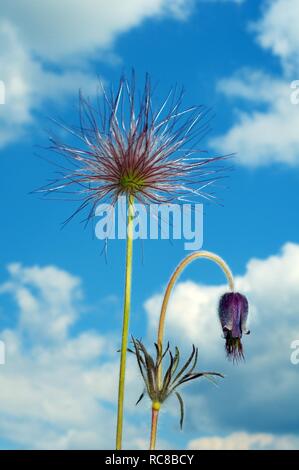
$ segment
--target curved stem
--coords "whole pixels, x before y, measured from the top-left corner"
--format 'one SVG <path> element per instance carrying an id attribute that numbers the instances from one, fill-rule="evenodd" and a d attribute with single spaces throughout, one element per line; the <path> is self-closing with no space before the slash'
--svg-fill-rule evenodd
<path id="1" fill-rule="evenodd" d="M 126 262 L 124 304 L 123 318 L 122 337 L 121 347 L 120 368 L 119 377 L 118 400 L 117 422 L 116 439 L 116 449 L 119 450 L 122 448 L 122 439 L 123 424 L 124 404 L 125 382 L 126 363 L 127 347 L 128 343 L 129 323 L 130 315 L 131 295 L 132 273 L 133 249 L 133 230 L 134 208 L 134 199 L 131 194 L 128 198 L 127 231 Z"/>
<path id="2" fill-rule="evenodd" d="M 171 277 L 169 281 L 165 292 L 161 309 L 160 316 L 157 339 L 157 343 L 160 350 L 162 354 L 163 348 L 163 342 L 164 330 L 166 315 L 167 308 L 172 290 L 178 278 L 182 272 L 190 263 L 196 259 L 201 258 L 208 259 L 214 262 L 221 268 L 224 273 L 226 277 L 231 291 L 235 290 L 234 289 L 234 283 L 233 276 L 230 269 L 224 260 L 219 256 L 211 252 L 205 251 L 199 251 L 191 254 L 182 260 L 175 270 Z M 158 367 L 158 385 L 160 389 L 162 385 L 162 360 Z M 151 435 L 151 443 L 156 441 L 157 426 L 156 424 L 154 428 L 155 436 Z M 153 423 L 152 428 L 153 430 Z"/>
<path id="3" fill-rule="evenodd" d="M 211 252 L 205 251 L 200 251 L 191 254 L 182 260 L 175 270 L 170 279 L 165 292 L 160 314 L 159 326 L 158 330 L 157 343 L 159 347 L 162 351 L 163 344 L 164 328 L 167 308 L 171 292 L 178 278 L 182 272 L 190 263 L 196 259 L 201 258 L 208 259 L 218 264 L 223 271 L 226 276 L 231 291 L 235 290 L 234 289 L 234 283 L 233 276 L 228 266 L 222 258 L 215 254 Z M 160 364 L 160 370 L 162 365 Z"/>

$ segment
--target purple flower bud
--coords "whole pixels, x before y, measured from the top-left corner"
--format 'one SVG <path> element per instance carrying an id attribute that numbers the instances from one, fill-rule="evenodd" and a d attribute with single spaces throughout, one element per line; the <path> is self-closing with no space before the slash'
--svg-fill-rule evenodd
<path id="1" fill-rule="evenodd" d="M 242 343 L 241 342 L 242 334 L 250 334 L 246 327 L 246 323 L 248 314 L 248 302 L 245 296 L 239 293 L 231 292 L 225 294 L 220 298 L 218 312 L 225 339 L 226 339 L 226 351 L 229 358 L 233 358 L 233 360 L 238 360 L 244 358 Z"/>

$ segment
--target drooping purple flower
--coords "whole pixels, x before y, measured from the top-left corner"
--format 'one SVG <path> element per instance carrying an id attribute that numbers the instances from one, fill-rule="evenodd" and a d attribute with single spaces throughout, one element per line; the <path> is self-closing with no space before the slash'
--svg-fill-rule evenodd
<path id="1" fill-rule="evenodd" d="M 112 90 L 108 93 L 104 88 L 95 107 L 80 94 L 80 128 L 74 128 L 62 125 L 63 130 L 68 131 L 71 138 L 78 141 L 78 145 L 65 143 L 51 137 L 49 149 L 65 157 L 67 165 L 57 162 L 58 178 L 38 191 L 46 193 L 72 193 L 81 201 L 80 206 L 70 218 L 81 210 L 89 208 L 87 220 L 94 216 L 96 205 L 102 200 L 115 204 L 120 195 L 131 196 L 142 203 L 165 203 L 189 199 L 192 195 L 207 198 L 215 197 L 205 191 L 218 177 L 218 172 L 223 169 L 212 164 L 225 157 L 207 157 L 198 147 L 198 141 L 209 129 L 209 123 L 207 119 L 207 110 L 202 106 L 182 108 L 183 94 L 172 90 L 164 102 L 155 111 L 153 107 L 150 80 L 147 75 L 143 92 L 140 96 L 135 90 L 134 73 L 130 82 L 122 76 L 116 94 Z"/>
<path id="2" fill-rule="evenodd" d="M 245 296 L 239 293 L 234 292 L 224 293 L 220 299 L 219 304 L 218 312 L 226 343 L 226 351 L 229 358 L 236 360 L 244 358 L 242 342 L 241 343 L 242 334 L 249 334 L 249 330 L 247 330 L 246 323 L 248 315 L 248 302 Z"/>

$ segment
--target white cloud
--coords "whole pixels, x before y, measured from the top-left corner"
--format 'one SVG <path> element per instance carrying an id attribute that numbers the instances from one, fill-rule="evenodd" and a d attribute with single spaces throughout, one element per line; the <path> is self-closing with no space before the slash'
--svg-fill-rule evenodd
<path id="1" fill-rule="evenodd" d="M 0 39 L 1 46 L 0 57 L 0 81 L 3 81 L 6 89 L 6 104 L 0 107 L 0 148 L 22 137 L 34 122 L 35 113 L 43 108 L 48 99 L 58 103 L 71 96 L 75 96 L 80 87 L 87 94 L 95 94 L 97 78 L 91 70 L 89 61 L 98 57 L 107 61 L 119 60 L 113 49 L 116 39 L 126 32 L 141 25 L 145 20 L 169 17 L 181 21 L 186 20 L 195 4 L 194 0 L 127 0 L 122 2 L 118 0 L 65 0 L 62 5 L 61 0 L 44 0 L 40 2 L 33 0 L 1 0 Z"/>
<path id="2" fill-rule="evenodd" d="M 2 286 L 2 291 L 10 292 L 13 294 L 21 312 L 19 322 L 22 329 L 37 337 L 37 341 L 43 341 L 45 337 L 56 341 L 65 339 L 68 333 L 69 328 L 76 318 L 76 312 L 75 303 L 80 297 L 80 283 L 78 279 L 54 267 L 39 268 L 38 266 L 30 268 L 24 268 L 19 264 L 12 264 L 8 267 L 11 278 L 9 282 Z"/>
<path id="3" fill-rule="evenodd" d="M 287 242 L 280 252 L 265 259 L 250 259 L 244 275 L 236 277 L 237 289 L 246 294 L 250 303 L 250 319 L 251 335 L 244 338 L 246 363 L 236 367 L 224 358 L 224 343 L 216 312 L 219 295 L 227 289 L 226 285 L 210 286 L 189 281 L 178 283 L 174 291 L 168 313 L 166 335 L 171 341 L 171 348 L 176 344 L 184 350 L 189 349 L 191 341 L 199 346 L 199 369 L 224 372 L 226 377 L 217 388 L 201 382 L 184 390 L 186 413 L 185 429 L 202 438 L 193 440 L 189 447 L 280 448 L 298 448 L 296 433 L 299 414 L 297 395 L 298 367 L 290 364 L 291 342 L 299 337 L 298 307 L 299 303 L 299 245 Z M 17 262 L 9 266 L 9 279 L 0 286 L 0 295 L 12 295 L 16 303 L 16 310 L 2 307 L 2 318 L 16 318 L 16 325 L 0 331 L 0 339 L 6 343 L 6 364 L 1 366 L 0 383 L 0 436 L 12 441 L 13 445 L 28 448 L 112 448 L 114 440 L 115 408 L 118 370 L 117 340 L 110 336 L 104 336 L 95 331 L 75 330 L 84 300 L 80 279 L 54 266 L 38 267 L 24 267 Z M 138 409 L 134 405 L 142 386 L 134 358 L 130 357 L 127 379 L 126 432 L 126 447 L 144 447 L 147 440 L 148 427 L 142 429 L 135 424 L 150 407 L 147 401 Z M 156 295 L 146 302 L 150 334 L 152 339 L 161 302 L 161 295 Z M 177 411 L 170 402 L 165 409 L 177 422 Z"/>
<path id="4" fill-rule="evenodd" d="M 166 338 L 171 340 L 171 344 L 190 348 L 192 342 L 199 347 L 199 368 L 203 370 L 215 370 L 223 373 L 227 376 L 219 385 L 219 389 L 201 392 L 201 386 L 186 389 L 187 426 L 202 434 L 224 432 L 241 429 L 250 432 L 266 432 L 293 433 L 299 418 L 299 410 L 297 396 L 298 370 L 290 361 L 292 341 L 299 338 L 299 319 L 298 315 L 299 295 L 299 244 L 287 243 L 282 248 L 281 252 L 265 259 L 253 259 L 249 261 L 245 274 L 236 278 L 236 289 L 248 296 L 250 307 L 250 323 L 251 335 L 242 338 L 247 362 L 237 367 L 225 360 L 224 343 L 217 315 L 217 304 L 220 294 L 228 290 L 225 284 L 213 287 L 189 281 L 178 283 L 173 293 L 167 317 Z M 151 328 L 155 325 L 161 304 L 161 295 L 155 295 L 145 303 Z"/>
<path id="5" fill-rule="evenodd" d="M 0 405 L 0 436 L 12 441 L 15 446 L 37 449 L 114 448 L 115 407 L 117 388 L 118 361 L 117 344 L 113 337 L 104 336 L 94 331 L 81 331 L 75 335 L 71 333 L 81 309 L 78 302 L 82 302 L 82 296 L 80 279 L 53 266 L 25 268 L 19 264 L 14 264 L 9 267 L 10 278 L 0 287 L 0 293 L 13 295 L 17 305 L 17 325 L 13 328 L 8 328 L 0 332 L 0 337 L 6 346 L 6 364 L 1 366 L 0 381 L 1 396 Z M 143 411 L 135 408 L 136 394 L 136 365 L 134 359 L 129 357 L 129 367 L 127 377 L 128 390 L 126 412 L 129 416 Z M 146 431 L 142 432 L 136 430 L 129 420 L 126 424 L 126 446 L 140 445 L 147 438 Z M 8 319 L 14 313 L 5 309 L 4 314 Z"/>
<path id="6" fill-rule="evenodd" d="M 192 450 L 295 450 L 299 448 L 299 437 L 291 435 L 282 436 L 264 433 L 250 434 L 243 432 L 236 433 L 233 433 L 227 436 L 223 437 L 218 436 L 206 437 L 201 438 L 190 441 L 188 448 Z"/>
<path id="7" fill-rule="evenodd" d="M 236 121 L 226 133 L 211 140 L 211 145 L 221 153 L 237 152 L 239 163 L 251 167 L 263 166 L 273 163 L 281 163 L 292 166 L 299 165 L 299 136 L 298 132 L 299 120 L 299 107 L 291 102 L 291 82 L 296 79 L 299 72 L 299 62 L 297 53 L 299 46 L 299 37 L 297 21 L 299 14 L 299 3 L 292 0 L 275 0 L 271 2 L 266 2 L 261 19 L 250 27 L 255 32 L 258 44 L 264 49 L 268 50 L 278 57 L 281 67 L 281 75 L 276 77 L 263 72 L 250 69 L 238 71 L 233 77 L 219 81 L 218 90 L 231 99 L 238 100 L 236 106 Z"/>
<path id="8" fill-rule="evenodd" d="M 100 48 L 105 48 L 111 45 L 118 35 L 138 25 L 147 18 L 159 17 L 166 15 L 181 19 L 187 16 L 193 3 L 189 0 L 128 0 L 124 3 L 117 0 L 87 0 L 83 2 L 79 0 L 64 0 L 63 4 L 58 0 L 45 0 L 41 2 L 30 0 L 16 0 L 13 5 L 9 0 L 3 0 L 1 7 L 2 17 L 10 21 L 18 30 L 22 43 L 26 44 L 27 48 L 45 59 L 50 60 L 56 63 L 64 59 L 75 61 L 83 55 L 95 52 Z"/>
<path id="9" fill-rule="evenodd" d="M 87 93 L 95 91 L 97 80 L 86 72 L 69 67 L 65 72 L 54 72 L 44 68 L 41 62 L 33 57 L 20 38 L 15 27 L 10 23 L 1 21 L 0 26 L 0 41 L 1 45 L 0 62 L 0 69 L 1 79 L 5 85 L 5 104 L 0 106 L 0 148 L 18 139 L 24 134 L 26 127 L 32 124 L 34 120 L 34 112 L 41 109 L 43 103 L 53 100 L 60 103 L 69 96 L 76 96 L 81 85 Z"/>
<path id="10" fill-rule="evenodd" d="M 257 39 L 259 44 L 264 48 L 270 50 L 282 60 L 283 66 L 291 72 L 293 71 L 298 72 L 299 64 L 298 54 L 299 40 L 299 32 L 297 22 L 299 15 L 299 3 L 293 0 L 276 0 L 271 2 L 267 1 L 267 7 L 261 20 L 256 23 L 253 28 L 257 33 Z"/>
<path id="11" fill-rule="evenodd" d="M 193 4 L 193 0 L 129 0 L 122 2 L 115 0 L 66 0 L 62 3 L 58 0 L 45 0 L 41 2 L 33 0 L 17 0 L 13 3 L 8 0 L 2 0 L 1 5 L 0 36 L 1 49 L 0 54 L 0 80 L 4 83 L 6 91 L 6 104 L 0 106 L 0 148 L 20 138 L 25 133 L 27 126 L 34 124 L 34 115 L 49 99 L 59 103 L 69 96 L 75 96 L 80 87 L 87 93 L 95 93 L 97 78 L 90 70 L 89 60 L 104 52 L 109 61 L 113 55 L 111 48 L 115 39 L 122 33 L 141 24 L 145 19 L 169 16 L 181 20 L 187 17 Z"/>
<path id="12" fill-rule="evenodd" d="M 251 104 L 251 111 L 241 111 L 239 105 L 237 115 L 237 121 L 225 135 L 219 136 L 211 140 L 211 145 L 219 151 L 226 153 L 236 152 L 238 162 L 249 167 L 254 167 L 266 165 L 273 163 L 282 163 L 297 167 L 299 163 L 299 137 L 298 133 L 299 123 L 299 107 L 291 103 L 291 95 L 290 80 L 277 80 L 258 71 L 246 70 L 238 73 L 235 77 L 221 81 L 218 86 L 220 91 L 231 99 L 238 99 Z"/>
<path id="13" fill-rule="evenodd" d="M 170 302 L 167 320 L 167 337 L 179 341 L 181 337 L 187 340 L 192 344 L 201 344 L 203 349 L 207 348 L 212 349 L 219 343 L 210 341 L 211 334 L 214 338 L 219 332 L 219 327 L 215 314 L 217 303 L 217 299 L 223 290 L 223 286 L 214 287 L 199 285 L 191 281 L 179 283 L 175 288 Z M 152 297 L 145 302 L 145 308 L 148 313 L 148 318 L 150 330 L 153 331 L 158 323 L 161 304 L 163 296 L 159 294 Z M 205 331 L 210 331 L 209 335 L 204 334 Z M 204 312 L 203 316 L 199 312 Z"/>

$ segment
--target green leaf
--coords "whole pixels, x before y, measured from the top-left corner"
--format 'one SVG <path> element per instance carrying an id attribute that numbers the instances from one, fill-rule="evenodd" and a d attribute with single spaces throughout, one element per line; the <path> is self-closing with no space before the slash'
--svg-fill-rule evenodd
<path id="1" fill-rule="evenodd" d="M 178 373 L 174 379 L 173 378 L 172 384 L 174 384 L 178 379 L 185 371 L 189 366 L 192 361 L 193 358 L 196 353 L 196 349 L 194 345 L 193 346 L 192 352 L 189 358 L 185 364 L 182 368 Z"/>
<path id="2" fill-rule="evenodd" d="M 135 349 L 137 361 L 141 374 L 145 383 L 148 389 L 148 384 L 147 380 L 146 375 L 143 369 L 143 359 L 140 354 L 138 347 L 138 345 L 134 338 L 132 336 L 132 339 Z"/>
<path id="3" fill-rule="evenodd" d="M 167 353 L 170 346 L 168 341 L 165 351 L 161 353 L 159 349 L 159 347 L 157 343 L 155 343 L 155 345 L 157 352 L 156 368 L 158 368 L 160 365 L 163 359 Z"/>
<path id="4" fill-rule="evenodd" d="M 180 356 L 179 350 L 176 346 L 175 349 L 175 354 L 174 358 L 172 371 L 172 375 L 174 375 L 176 371 L 179 364 Z"/>
<path id="5" fill-rule="evenodd" d="M 180 385 L 189 381 L 202 377 L 204 377 L 211 381 L 213 384 L 218 383 L 214 380 L 213 380 L 212 376 L 216 376 L 224 378 L 223 377 L 223 375 L 219 373 L 211 372 L 198 372 L 200 373 L 195 373 L 189 374 L 191 373 L 186 374 L 173 388 L 174 391 L 179 385 Z"/>
<path id="6" fill-rule="evenodd" d="M 189 369 L 189 373 L 192 373 L 196 366 L 198 358 L 198 348 L 195 349 L 195 354 L 193 364 L 190 370 Z"/>
<path id="7" fill-rule="evenodd" d="M 175 392 L 175 394 L 177 397 L 179 402 L 180 408 L 180 427 L 182 430 L 184 418 L 184 405 L 183 400 L 181 396 L 178 392 Z"/>
<path id="8" fill-rule="evenodd" d="M 145 391 L 143 391 L 136 403 L 135 405 L 138 405 L 141 401 L 143 398 L 145 394 Z"/>
<path id="9" fill-rule="evenodd" d="M 155 391 L 156 380 L 155 379 L 155 366 L 154 362 L 152 358 L 148 353 L 141 341 L 135 340 L 135 344 L 137 345 L 138 354 L 141 355 L 140 351 L 143 353 L 144 357 L 145 365 L 145 369 L 147 377 L 147 381 L 144 376 L 143 374 L 143 377 L 145 382 L 150 396 L 151 398 Z"/>
<path id="10" fill-rule="evenodd" d="M 172 375 L 172 371 L 173 365 L 174 360 L 171 352 L 169 351 L 170 360 L 170 364 L 164 376 L 162 391 L 162 396 L 159 398 L 163 401 L 165 397 L 163 396 L 167 395 L 167 390 L 171 380 Z"/>

